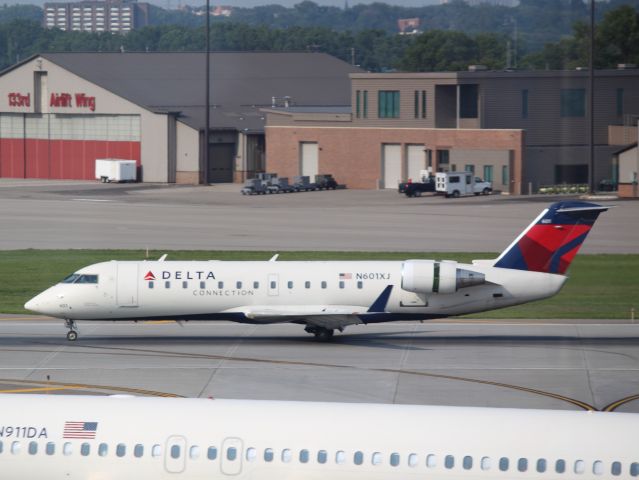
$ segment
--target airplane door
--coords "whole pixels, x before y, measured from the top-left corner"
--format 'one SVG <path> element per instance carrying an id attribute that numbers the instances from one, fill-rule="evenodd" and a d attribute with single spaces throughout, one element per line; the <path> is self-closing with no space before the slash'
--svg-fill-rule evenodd
<path id="1" fill-rule="evenodd" d="M 187 445 L 186 438 L 181 436 L 172 436 L 167 439 L 166 446 L 164 463 L 167 473 L 181 473 L 185 470 L 186 462 L 186 451 Z"/>
<path id="2" fill-rule="evenodd" d="M 243 451 L 243 443 L 241 439 L 237 438 L 227 438 L 222 442 L 221 460 L 220 465 L 222 474 L 231 476 L 241 474 Z"/>
<path id="3" fill-rule="evenodd" d="M 116 297 L 117 305 L 121 307 L 133 307 L 138 306 L 138 286 L 139 282 L 138 273 L 138 262 L 117 262 L 117 280 Z"/>
<path id="4" fill-rule="evenodd" d="M 268 296 L 278 296 L 279 294 L 279 283 L 278 274 L 269 274 L 268 277 Z"/>

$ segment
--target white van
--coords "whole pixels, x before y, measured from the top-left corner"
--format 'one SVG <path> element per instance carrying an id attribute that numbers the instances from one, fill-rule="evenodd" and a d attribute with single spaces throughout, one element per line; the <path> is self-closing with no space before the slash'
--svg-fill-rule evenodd
<path id="1" fill-rule="evenodd" d="M 435 189 L 436 193 L 445 195 L 447 198 L 451 196 L 456 198 L 460 196 L 477 195 L 489 195 L 492 191 L 492 186 L 491 182 L 484 182 L 481 178 L 477 177 L 471 172 L 438 172 L 436 175 L 436 182 Z"/>

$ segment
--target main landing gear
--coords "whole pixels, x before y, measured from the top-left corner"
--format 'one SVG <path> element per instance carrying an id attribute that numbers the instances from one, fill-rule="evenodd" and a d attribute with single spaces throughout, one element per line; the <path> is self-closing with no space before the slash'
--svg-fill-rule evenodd
<path id="1" fill-rule="evenodd" d="M 313 326 L 308 325 L 305 327 L 305 331 L 314 335 L 317 341 L 325 342 L 330 340 L 333 338 L 334 330 L 325 327 Z"/>
<path id="2" fill-rule="evenodd" d="M 77 340 L 78 334 L 76 330 L 77 330 L 77 326 L 74 320 L 70 319 L 65 319 L 65 325 L 69 330 L 66 337 L 68 341 L 73 341 Z"/>

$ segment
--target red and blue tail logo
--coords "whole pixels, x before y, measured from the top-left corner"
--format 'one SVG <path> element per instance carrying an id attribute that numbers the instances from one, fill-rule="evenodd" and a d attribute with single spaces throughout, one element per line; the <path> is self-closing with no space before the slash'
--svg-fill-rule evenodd
<path id="1" fill-rule="evenodd" d="M 548 273 L 564 274 L 581 246 L 600 213 L 609 208 L 590 203 L 573 201 L 555 203 L 545 210 L 539 216 L 496 260 L 494 267 L 524 270 Z"/>

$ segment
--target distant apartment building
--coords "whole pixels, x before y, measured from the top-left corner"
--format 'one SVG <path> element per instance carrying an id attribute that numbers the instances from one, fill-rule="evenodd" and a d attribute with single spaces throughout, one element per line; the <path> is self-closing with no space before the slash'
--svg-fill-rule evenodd
<path id="1" fill-rule="evenodd" d="M 149 4 L 132 1 L 82 1 L 80 2 L 60 2 L 44 4 L 44 27 L 49 28 L 56 28 L 66 31 L 107 32 L 118 33 L 126 33 L 136 28 L 140 28 L 149 24 Z"/>
<path id="2" fill-rule="evenodd" d="M 406 18 L 404 19 L 399 19 L 397 21 L 399 33 L 403 35 L 412 34 L 417 34 L 422 32 L 419 30 L 420 24 L 420 18 Z"/>

